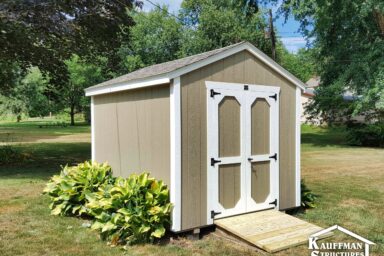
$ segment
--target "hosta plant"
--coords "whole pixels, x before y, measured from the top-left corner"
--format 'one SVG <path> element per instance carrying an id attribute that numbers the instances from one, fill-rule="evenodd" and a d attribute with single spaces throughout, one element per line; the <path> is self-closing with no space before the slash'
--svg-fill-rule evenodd
<path id="1" fill-rule="evenodd" d="M 98 192 L 86 195 L 88 202 L 86 206 L 90 211 L 91 215 L 96 219 L 91 229 L 97 230 L 101 233 L 101 237 L 109 241 L 111 245 L 141 243 L 154 241 L 154 239 L 162 237 L 165 233 L 166 229 L 170 224 L 170 219 L 171 205 L 169 201 L 169 190 L 163 182 L 149 177 L 149 173 L 143 173 L 139 175 L 132 174 L 129 178 L 117 178 L 113 187 L 109 185 L 101 186 Z"/>
<path id="2" fill-rule="evenodd" d="M 304 180 L 301 180 L 301 204 L 302 208 L 306 209 L 309 208 L 314 208 L 316 207 L 317 195 L 316 195 L 305 185 Z"/>
<path id="3" fill-rule="evenodd" d="M 43 192 L 49 195 L 52 202 L 50 203 L 51 214 L 56 215 L 74 215 L 79 216 L 88 214 L 88 210 L 85 206 L 86 202 L 86 195 L 98 191 L 99 187 L 105 184 L 113 184 L 114 182 L 112 175 L 111 167 L 105 163 L 101 164 L 86 161 L 86 162 L 71 167 L 67 166 L 63 167 L 59 175 L 53 176 L 46 186 Z"/>

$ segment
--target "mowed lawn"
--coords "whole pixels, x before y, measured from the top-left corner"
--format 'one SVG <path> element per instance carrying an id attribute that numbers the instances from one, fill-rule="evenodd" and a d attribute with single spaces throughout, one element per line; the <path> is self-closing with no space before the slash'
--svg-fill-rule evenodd
<path id="1" fill-rule="evenodd" d="M 201 240 L 193 241 L 183 238 L 167 238 L 154 245 L 137 245 L 124 250 L 120 247 L 110 247 L 100 240 L 95 232 L 82 226 L 87 220 L 69 217 L 50 216 L 48 207 L 49 199 L 40 193 L 50 176 L 59 172 L 60 165 L 79 163 L 90 158 L 90 143 L 73 140 L 73 136 L 89 136 L 89 126 L 65 127 L 51 127 L 39 128 L 35 123 L 26 122 L 19 124 L 0 123 L 0 144 L 11 135 L 3 136 L 3 130 L 12 131 L 12 136 L 24 138 L 28 143 L 13 145 L 26 155 L 26 161 L 0 166 L 0 255 L 268 255 L 267 253 L 234 242 L 216 232 L 205 232 Z M 331 130 L 304 126 L 302 140 L 302 175 L 307 185 L 319 196 L 318 207 L 296 216 L 323 227 L 338 224 L 376 243 L 370 255 L 384 255 L 384 149 L 349 147 L 344 145 L 345 135 L 342 130 Z M 278 255 L 309 255 L 307 244 L 275 254 Z M 59 137 L 61 140 L 41 142 L 39 136 L 43 138 Z M 344 240 L 349 238 L 337 233 L 333 239 Z M 33 134 L 34 140 L 28 139 L 28 134 Z M 65 143 L 66 138 L 72 143 Z"/>

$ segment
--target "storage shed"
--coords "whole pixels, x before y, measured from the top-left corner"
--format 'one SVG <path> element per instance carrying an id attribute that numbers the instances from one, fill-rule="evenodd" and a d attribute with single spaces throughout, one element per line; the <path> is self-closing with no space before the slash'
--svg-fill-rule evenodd
<path id="1" fill-rule="evenodd" d="M 176 232 L 185 231 L 213 224 L 214 219 L 272 208 L 283 210 L 300 206 L 300 102 L 301 92 L 305 87 L 303 83 L 247 41 L 226 47 L 173 61 L 147 67 L 86 89 L 86 95 L 91 97 L 92 147 L 92 159 L 99 162 L 108 161 L 112 167 L 116 176 L 127 176 L 133 172 L 150 171 L 152 176 L 163 180 L 170 188 L 170 199 L 174 206 L 172 216 L 172 231 Z"/>

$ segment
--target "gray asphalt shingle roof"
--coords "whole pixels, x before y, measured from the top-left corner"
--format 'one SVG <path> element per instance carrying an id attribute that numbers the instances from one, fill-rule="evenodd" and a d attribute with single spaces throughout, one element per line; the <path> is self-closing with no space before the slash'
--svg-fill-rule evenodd
<path id="1" fill-rule="evenodd" d="M 123 83 L 125 82 L 137 80 L 154 76 L 168 73 L 197 62 L 207 58 L 244 43 L 243 41 L 239 43 L 235 44 L 225 47 L 195 55 L 179 59 L 150 66 L 143 68 L 127 74 L 104 82 L 88 88 L 86 89 L 90 89 L 102 87 L 110 85 Z"/>

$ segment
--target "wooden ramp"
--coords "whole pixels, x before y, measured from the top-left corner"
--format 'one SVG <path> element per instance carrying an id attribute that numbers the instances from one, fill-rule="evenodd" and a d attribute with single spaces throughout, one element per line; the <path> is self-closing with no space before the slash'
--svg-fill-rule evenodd
<path id="1" fill-rule="evenodd" d="M 308 243 L 308 237 L 312 234 L 324 229 L 284 213 L 274 210 L 268 210 L 264 211 L 251 213 L 215 220 L 214 222 L 217 226 L 262 249 L 268 252 L 275 252 L 305 243 Z"/>

